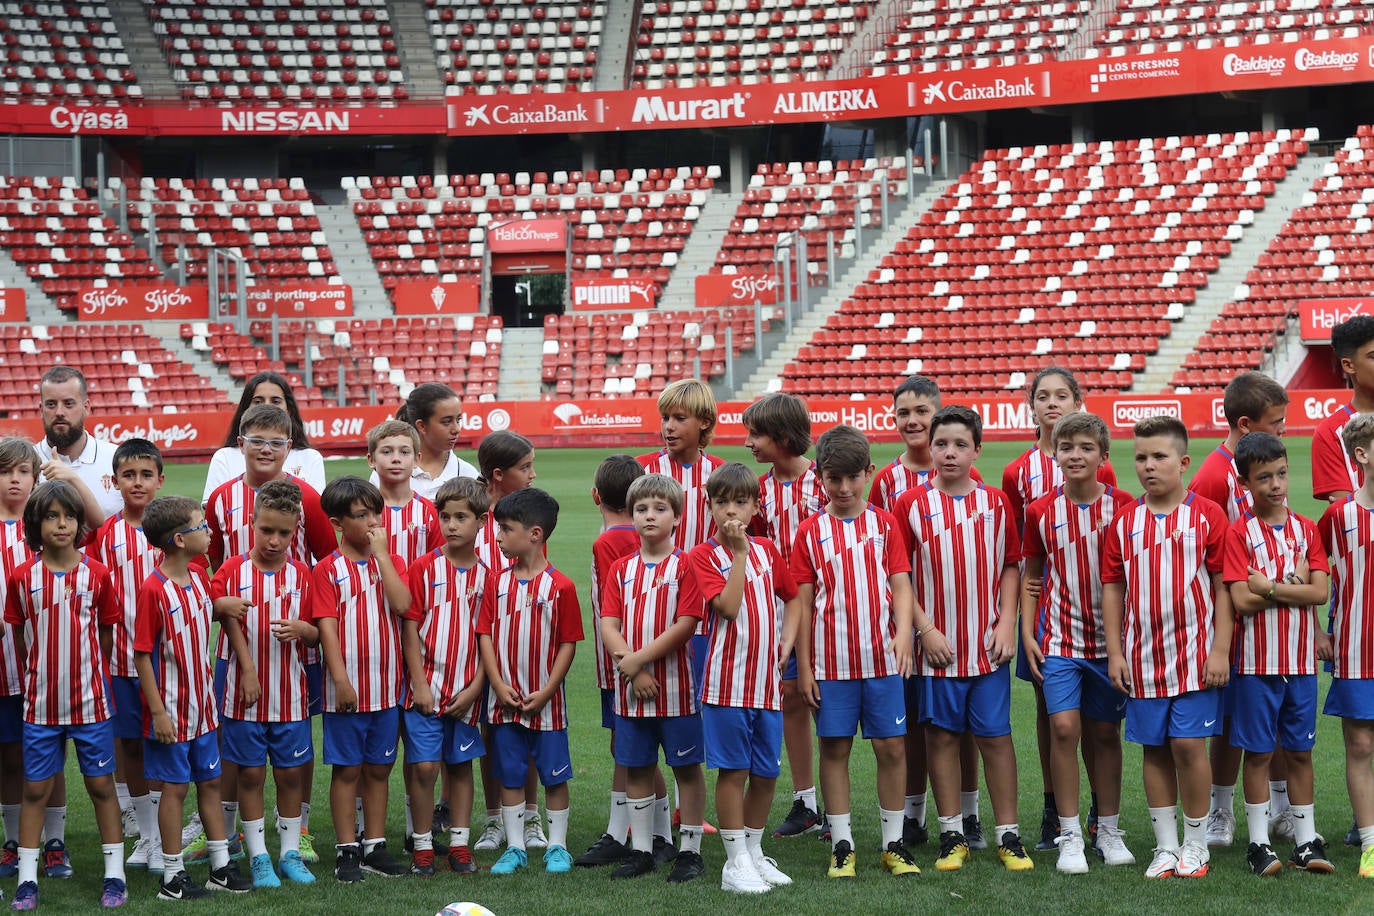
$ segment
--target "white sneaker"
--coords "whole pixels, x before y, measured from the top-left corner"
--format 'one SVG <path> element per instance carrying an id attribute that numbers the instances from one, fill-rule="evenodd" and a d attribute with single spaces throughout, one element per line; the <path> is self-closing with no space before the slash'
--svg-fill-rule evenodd
<path id="1" fill-rule="evenodd" d="M 1285 809 L 1284 811 L 1268 820 L 1268 828 L 1271 840 L 1275 841 L 1282 840 L 1288 842 L 1295 842 L 1295 830 L 1291 810 Z"/>
<path id="2" fill-rule="evenodd" d="M 541 818 L 538 812 L 526 810 L 524 821 L 524 840 L 526 849 L 544 849 L 548 847 L 548 842 L 543 830 Z"/>
<path id="3" fill-rule="evenodd" d="M 139 836 L 138 822 L 135 810 L 131 804 L 130 806 L 121 809 L 122 828 L 124 837 L 129 838 Z"/>
<path id="4" fill-rule="evenodd" d="M 153 846 L 152 837 L 140 837 L 135 844 L 133 850 L 126 860 L 126 866 L 130 867 L 143 868 L 147 867 Z"/>
<path id="5" fill-rule="evenodd" d="M 1192 842 L 1185 842 L 1182 846 L 1176 871 L 1177 877 L 1188 878 L 1199 878 L 1208 874 L 1210 855 L 1208 847 Z"/>
<path id="6" fill-rule="evenodd" d="M 1056 838 L 1056 842 L 1059 847 L 1059 855 L 1056 868 L 1058 872 L 1068 874 L 1085 874 L 1089 871 L 1085 853 L 1085 847 L 1084 840 L 1081 834 L 1077 832 L 1071 833 L 1062 833 Z"/>
<path id="7" fill-rule="evenodd" d="M 1231 810 L 1219 809 L 1213 809 L 1208 814 L 1206 824 L 1206 844 L 1208 848 L 1228 847 L 1232 844 L 1236 823 L 1234 814 Z"/>
<path id="8" fill-rule="evenodd" d="M 768 884 L 774 887 L 792 885 L 792 879 L 778 868 L 775 860 L 762 854 L 750 858 L 759 876 Z"/>
<path id="9" fill-rule="evenodd" d="M 487 816 L 481 834 L 472 849 L 480 851 L 495 851 L 501 848 L 506 842 L 506 837 L 502 819 L 498 816 Z"/>
<path id="10" fill-rule="evenodd" d="M 147 860 L 147 869 L 149 874 L 155 876 L 163 876 L 165 869 L 164 859 L 160 839 L 152 843 L 152 847 L 149 852 Z"/>
<path id="11" fill-rule="evenodd" d="M 762 894 L 768 892 L 772 886 L 757 871 L 754 860 L 750 856 L 746 855 L 732 860 L 728 860 L 722 870 L 721 890 L 749 894 Z"/>
<path id="12" fill-rule="evenodd" d="M 199 812 L 195 812 L 182 831 L 182 844 L 183 848 L 190 845 L 203 831 L 203 826 Z"/>
<path id="13" fill-rule="evenodd" d="M 1116 866 L 1134 865 L 1136 861 L 1134 856 L 1124 842 L 1125 832 L 1119 829 L 1099 824 L 1097 841 L 1098 849 L 1107 865 Z"/>
<path id="14" fill-rule="evenodd" d="M 1157 848 L 1153 852 L 1153 857 L 1145 873 L 1145 878 L 1166 878 L 1175 876 L 1178 864 L 1178 850 Z"/>

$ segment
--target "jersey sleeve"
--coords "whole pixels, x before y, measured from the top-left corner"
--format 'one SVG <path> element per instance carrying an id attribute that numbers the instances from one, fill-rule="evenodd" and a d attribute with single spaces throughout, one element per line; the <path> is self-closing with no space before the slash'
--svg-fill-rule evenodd
<path id="1" fill-rule="evenodd" d="M 1045 511 L 1045 504 L 1043 500 L 1038 500 L 1029 507 L 1027 511 L 1021 546 L 1022 560 L 1044 560 L 1046 554 L 1041 529 Z"/>
<path id="2" fill-rule="evenodd" d="M 333 564 L 321 563 L 316 565 L 312 571 L 310 605 L 312 619 L 339 618 L 339 592 L 333 577 Z"/>
<path id="3" fill-rule="evenodd" d="M 1023 524 L 1025 506 L 1023 505 L 1019 482 L 1019 470 L 1022 466 L 1025 458 L 1024 454 L 1005 467 L 1003 474 L 1001 489 L 1006 496 L 1011 509 L 1013 522 L 1018 529 Z"/>
<path id="4" fill-rule="evenodd" d="M 22 627 L 25 623 L 24 599 L 19 595 L 23 589 L 19 587 L 20 574 L 27 564 L 17 568 L 6 580 L 6 592 L 4 604 L 4 619 L 6 623 L 16 627 Z"/>
<path id="5" fill-rule="evenodd" d="M 1224 545 L 1223 578 L 1225 583 L 1239 582 L 1248 580 L 1249 568 L 1252 564 L 1252 558 L 1248 547 L 1245 519 L 1240 519 L 1225 532 Z"/>
<path id="6" fill-rule="evenodd" d="M 1310 519 L 1302 518 L 1302 523 L 1307 533 L 1307 549 L 1305 557 L 1311 572 L 1319 571 L 1330 574 L 1329 560 L 1316 526 Z"/>
<path id="7" fill-rule="evenodd" d="M 910 554 L 907 548 L 907 543 L 901 531 L 895 518 L 890 514 L 882 510 L 875 510 L 886 524 L 888 535 L 884 547 L 884 565 L 888 576 L 911 572 Z"/>
<path id="8" fill-rule="evenodd" d="M 1123 555 L 1121 540 L 1121 530 L 1125 522 L 1125 515 L 1116 519 L 1108 529 L 1103 540 L 1101 565 L 1100 570 L 1101 578 L 1104 583 L 1124 582 L 1125 578 Z"/>
<path id="9" fill-rule="evenodd" d="M 682 562 L 680 569 L 677 607 L 675 613 L 675 618 L 688 617 L 699 621 L 705 617 L 705 607 L 702 592 L 698 584 L 691 562 Z"/>
<path id="10" fill-rule="evenodd" d="M 793 548 L 790 555 L 791 570 L 794 580 L 798 585 L 805 584 L 816 584 L 817 576 L 814 564 L 814 560 L 810 553 L 808 542 L 810 531 L 814 526 L 812 522 L 818 516 L 814 516 L 802 523 L 798 528 Z"/>
<path id="11" fill-rule="evenodd" d="M 85 550 L 87 556 L 103 565 L 110 566 L 106 558 L 106 551 L 107 535 L 113 522 L 117 521 L 117 516 L 111 516 L 104 521 L 95 531 L 90 534 Z"/>
<path id="12" fill-rule="evenodd" d="M 497 574 L 490 573 L 483 589 L 476 622 L 474 630 L 478 634 L 484 634 L 489 636 L 492 634 L 495 615 L 496 596 L 495 579 Z"/>
<path id="13" fill-rule="evenodd" d="M 432 502 L 422 498 L 427 535 L 426 552 L 432 552 L 442 548 L 446 542 L 441 529 L 437 511 Z"/>
<path id="14" fill-rule="evenodd" d="M 156 579 L 150 579 L 154 584 L 145 583 L 140 589 L 137 595 L 134 640 L 134 652 L 151 653 L 156 649 L 158 638 L 163 626 L 163 619 L 161 603 L 162 589 L 158 587 Z"/>
<path id="15" fill-rule="evenodd" d="M 688 556 L 688 564 L 703 602 L 708 607 L 723 590 L 727 579 L 714 561 L 714 549 L 708 544 L 702 544 L 692 549 Z"/>
<path id="16" fill-rule="evenodd" d="M 92 568 L 94 583 L 92 599 L 98 625 L 105 626 L 113 626 L 123 623 L 123 615 L 108 569 L 101 564 L 92 562 Z"/>
<path id="17" fill-rule="evenodd" d="M 911 508 L 917 497 L 920 488 L 913 488 L 900 495 L 894 507 L 890 510 L 898 531 L 908 552 L 914 550 L 917 542 L 916 532 L 910 525 Z"/>
<path id="18" fill-rule="evenodd" d="M 1224 511 L 1215 503 L 1209 501 L 1209 505 L 1205 510 L 1208 527 L 1206 542 L 1206 555 L 1205 564 L 1208 571 L 1213 574 L 1222 573 L 1224 564 L 1224 549 L 1225 537 L 1228 526 Z"/>
<path id="19" fill-rule="evenodd" d="M 235 572 L 241 564 L 241 558 L 233 557 L 221 565 L 210 579 L 209 590 L 209 595 L 212 601 L 227 597 L 229 593 L 229 585 Z"/>
<path id="20" fill-rule="evenodd" d="M 770 541 L 764 541 L 765 548 L 769 554 L 770 566 L 775 595 L 784 602 L 796 597 L 798 593 L 798 588 L 787 564 L 783 563 L 780 552 L 774 543 Z"/>
<path id="21" fill-rule="evenodd" d="M 409 568 L 407 584 L 411 600 L 410 606 L 403 619 L 418 622 L 422 621 L 428 611 L 429 592 L 432 591 L 427 571 L 433 567 L 435 555 L 431 551 Z"/>
<path id="22" fill-rule="evenodd" d="M 559 644 L 580 642 L 585 638 L 583 628 L 581 611 L 574 584 L 570 580 L 564 579 L 559 588 L 555 599 L 556 603 L 554 627 Z"/>
<path id="23" fill-rule="evenodd" d="M 305 530 L 307 547 L 312 557 L 318 562 L 332 554 L 337 547 L 337 539 L 332 525 L 321 507 L 318 493 L 307 486 L 302 486 L 302 503 L 303 523 Z"/>
<path id="24" fill-rule="evenodd" d="M 1317 523 L 1318 532 L 1321 539 L 1322 547 L 1328 558 L 1334 553 L 1336 528 L 1339 523 L 1337 517 L 1341 510 L 1342 503 L 1338 502 L 1328 506 Z M 12 586 L 9 592 L 13 592 Z"/>
<path id="25" fill-rule="evenodd" d="M 1324 421 L 1317 429 L 1313 436 L 1311 447 L 1311 476 L 1314 499 L 1326 500 L 1334 493 L 1353 490 L 1344 456 L 1340 449 L 1340 441 L 1332 434 L 1330 424 Z"/>
<path id="26" fill-rule="evenodd" d="M 292 559 L 291 563 L 296 567 L 300 584 L 300 593 L 298 597 L 299 605 L 299 618 L 304 622 L 314 625 L 313 607 L 310 600 L 314 590 L 313 586 L 311 569 L 300 561 Z"/>
<path id="27" fill-rule="evenodd" d="M 600 613 L 603 618 L 610 617 L 620 620 L 624 615 L 624 599 L 621 581 L 621 573 L 627 563 L 622 560 L 613 564 L 607 573 L 602 589 Z"/>
<path id="28" fill-rule="evenodd" d="M 216 568 L 220 566 L 225 558 L 224 553 L 224 529 L 220 516 L 224 499 L 218 487 L 206 503 L 205 512 L 205 520 L 209 528 L 210 539 L 206 555 L 210 565 Z"/>
<path id="29" fill-rule="evenodd" d="M 887 483 L 892 477 L 892 464 L 888 464 L 878 471 L 871 484 L 868 496 L 868 502 L 875 507 L 892 512 L 892 508 L 887 503 L 887 494 L 888 488 Z"/>
<path id="30" fill-rule="evenodd" d="M 1004 566 L 1010 566 L 1018 564 L 1022 557 L 1021 525 L 1024 520 L 1021 516 L 1013 512 L 1009 494 L 1001 490 L 1000 496 L 1004 509 L 1008 514 L 1008 523 L 1005 527 L 1005 553 Z"/>

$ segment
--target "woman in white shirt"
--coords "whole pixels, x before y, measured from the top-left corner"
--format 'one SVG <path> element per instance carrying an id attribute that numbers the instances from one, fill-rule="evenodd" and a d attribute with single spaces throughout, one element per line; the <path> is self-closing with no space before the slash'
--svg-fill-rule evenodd
<path id="1" fill-rule="evenodd" d="M 303 480 L 318 492 L 325 487 L 325 470 L 321 454 L 311 447 L 289 381 L 276 372 L 265 371 L 256 374 L 248 380 L 227 432 L 224 446 L 215 452 L 211 460 L 202 501 L 206 502 L 217 487 L 243 474 L 245 467 L 244 457 L 238 445 L 238 428 L 242 416 L 249 407 L 261 404 L 270 404 L 286 411 L 292 422 L 292 445 L 284 465 L 285 472 Z"/>

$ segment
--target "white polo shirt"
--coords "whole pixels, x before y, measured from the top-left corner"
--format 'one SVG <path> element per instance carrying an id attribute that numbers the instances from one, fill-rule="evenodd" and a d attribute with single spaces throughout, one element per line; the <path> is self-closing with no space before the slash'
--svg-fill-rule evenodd
<path id="1" fill-rule="evenodd" d="M 44 464 L 55 457 L 74 469 L 83 482 L 95 495 L 107 519 L 123 509 L 123 499 L 115 484 L 113 469 L 113 457 L 117 447 L 113 443 L 98 439 L 87 432 L 85 449 L 74 459 L 54 450 L 44 438 L 34 444 Z"/>
<path id="2" fill-rule="evenodd" d="M 479 477 L 479 470 L 468 462 L 458 457 L 455 452 L 450 452 L 448 460 L 442 472 L 436 477 L 424 470 L 417 462 L 413 469 L 411 481 L 412 491 L 417 495 L 432 501 L 443 483 L 452 479 L 463 477 L 475 479 Z M 375 485 L 379 485 L 379 478 L 374 470 L 368 479 Z"/>

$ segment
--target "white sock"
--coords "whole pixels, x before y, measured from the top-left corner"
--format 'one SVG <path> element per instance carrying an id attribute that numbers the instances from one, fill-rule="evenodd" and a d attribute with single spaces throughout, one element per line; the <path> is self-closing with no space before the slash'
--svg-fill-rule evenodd
<path id="1" fill-rule="evenodd" d="M 700 853 L 701 838 L 704 831 L 701 825 L 684 825 L 679 825 L 679 848 L 681 852 L 693 852 Z"/>
<path id="2" fill-rule="evenodd" d="M 967 792 L 961 791 L 960 794 L 961 816 L 979 816 L 979 794 L 977 791 Z"/>
<path id="3" fill-rule="evenodd" d="M 1368 827 L 1360 827 L 1359 832 L 1361 848 L 1362 852 L 1374 846 L 1374 826 Z M 21 855 L 24 850 L 20 849 Z M 23 880 L 21 871 L 21 882 Z"/>
<path id="4" fill-rule="evenodd" d="M 657 806 L 652 795 L 641 798 L 627 798 L 629 810 L 630 834 L 633 849 L 637 851 L 653 852 L 654 824 Z"/>
<path id="5" fill-rule="evenodd" d="M 164 874 L 161 880 L 163 884 L 167 884 L 178 874 L 184 870 L 184 861 L 182 852 L 174 855 L 168 854 L 164 852 L 163 856 L 164 862 Z"/>
<path id="6" fill-rule="evenodd" d="M 405 825 L 405 836 L 414 836 L 415 832 L 410 795 L 406 794 L 404 801 Z"/>
<path id="7" fill-rule="evenodd" d="M 101 848 L 104 862 L 104 878 L 125 881 L 124 858 L 124 843 L 113 844 L 102 844 Z"/>
<path id="8" fill-rule="evenodd" d="M 466 847 L 469 843 L 470 833 L 470 827 L 458 827 L 454 826 L 450 828 L 450 848 Z"/>
<path id="9" fill-rule="evenodd" d="M 1119 821 L 1119 813 L 1112 815 L 1099 815 L 1098 820 L 1099 830 L 1105 827 L 1114 830 L 1118 829 Z"/>
<path id="10" fill-rule="evenodd" d="M 3 820 L 4 833 L 6 841 L 18 841 L 20 813 L 22 809 L 22 804 L 0 805 L 0 816 Z"/>
<path id="11" fill-rule="evenodd" d="M 1267 845 L 1270 841 L 1268 829 L 1269 804 L 1265 802 L 1254 804 L 1245 802 L 1245 810 L 1249 842 L 1259 845 Z"/>
<path id="12" fill-rule="evenodd" d="M 1001 845 L 1003 836 L 1008 833 L 1016 834 L 1019 838 L 1019 824 L 1013 823 L 1012 824 L 998 825 L 995 826 L 995 840 L 998 846 Z"/>
<path id="13" fill-rule="evenodd" d="M 131 798 L 127 783 L 123 782 L 116 782 L 115 786 L 117 798 L 121 811 L 128 809 L 130 806 Z"/>
<path id="14" fill-rule="evenodd" d="M 309 833 L 309 816 L 311 807 L 309 802 L 303 801 L 301 803 L 300 828 L 302 833 Z"/>
<path id="15" fill-rule="evenodd" d="M 843 814 L 827 813 L 827 819 L 831 833 L 832 850 L 841 841 L 848 842 L 853 848 L 853 841 L 851 829 L 851 814 L 847 812 Z"/>
<path id="16" fill-rule="evenodd" d="M 1059 817 L 1059 827 L 1061 835 L 1081 834 L 1081 829 L 1079 819 L 1076 815 L 1071 817 L 1066 817 L 1061 814 Z"/>
<path id="17" fill-rule="evenodd" d="M 963 829 L 962 824 L 962 815 L 956 814 L 948 817 L 942 816 L 937 816 L 938 825 L 941 833 L 951 832 L 962 833 Z"/>
<path id="18" fill-rule="evenodd" d="M 1185 813 L 1183 821 L 1183 838 L 1185 843 L 1191 843 L 1206 848 L 1206 830 L 1205 826 L 1206 818 L 1190 818 Z"/>
<path id="19" fill-rule="evenodd" d="M 424 833 L 411 833 L 414 850 L 418 851 L 433 850 L 433 835 L 431 830 Z"/>
<path id="20" fill-rule="evenodd" d="M 1295 844 L 1299 846 L 1315 840 L 1316 836 L 1314 814 L 1314 805 L 1292 805 L 1290 809 L 1293 817 Z"/>
<path id="21" fill-rule="evenodd" d="M 1148 809 L 1156 841 L 1156 848 L 1166 850 L 1179 850 L 1177 816 L 1177 809 L 1175 805 Z"/>
<path id="22" fill-rule="evenodd" d="M 926 808 L 927 796 L 925 792 L 915 795 L 906 795 L 904 801 L 904 816 L 924 825 L 926 818 Z"/>
<path id="23" fill-rule="evenodd" d="M 718 831 L 724 845 L 727 861 L 735 861 L 749 854 L 745 832 L 741 830 L 728 830 L 723 828 Z"/>
<path id="24" fill-rule="evenodd" d="M 377 846 L 385 842 L 384 837 L 370 838 L 365 837 L 362 842 L 361 847 L 362 854 L 366 856 L 375 850 Z"/>
<path id="25" fill-rule="evenodd" d="M 36 883 L 37 877 L 39 852 L 38 848 L 31 848 L 19 847 L 18 852 L 18 883 L 32 882 Z"/>
<path id="26" fill-rule="evenodd" d="M 564 808 L 560 810 L 546 809 L 548 826 L 548 846 L 558 846 L 566 848 L 567 844 L 567 834 L 570 808 Z"/>
<path id="27" fill-rule="evenodd" d="M 607 834 L 620 843 L 625 844 L 629 829 L 629 813 L 626 792 L 611 792 L 610 812 L 608 819 Z"/>
<path id="28" fill-rule="evenodd" d="M 302 829 L 302 817 L 289 818 L 279 816 L 276 822 L 279 836 L 280 854 L 283 859 L 288 851 L 293 851 L 299 852 L 299 846 Z"/>
<path id="29" fill-rule="evenodd" d="M 46 840 L 56 839 L 65 841 L 65 825 L 67 814 L 67 806 L 53 806 L 45 808 L 44 829 L 44 836 Z"/>
<path id="30" fill-rule="evenodd" d="M 148 794 L 151 808 L 150 819 L 150 834 L 156 847 L 161 851 L 162 845 L 159 820 L 160 804 L 162 794 L 162 790 L 150 790 Z"/>
<path id="31" fill-rule="evenodd" d="M 243 824 L 245 841 L 250 862 L 255 856 L 266 854 L 265 827 L 265 818 L 259 818 L 252 821 L 245 820 Z"/>
<path id="32" fill-rule="evenodd" d="M 238 802 L 232 802 L 226 801 L 222 803 L 222 807 L 224 822 L 224 835 L 227 841 L 236 837 L 238 830 L 237 828 Z"/>
<path id="33" fill-rule="evenodd" d="M 666 795 L 655 799 L 651 835 L 661 837 L 670 842 L 672 841 L 672 810 Z"/>
<path id="34" fill-rule="evenodd" d="M 502 805 L 501 812 L 502 821 L 506 832 L 507 844 L 512 848 L 525 849 L 524 830 L 523 825 L 525 807 L 523 802 L 510 806 Z"/>
<path id="35" fill-rule="evenodd" d="M 794 800 L 800 800 L 804 802 L 807 808 L 813 811 L 818 810 L 815 785 L 807 788 L 798 790 L 794 792 Z"/>
<path id="36" fill-rule="evenodd" d="M 131 805 L 135 813 L 140 839 L 151 839 L 155 834 L 155 826 L 153 820 L 153 807 L 152 800 L 148 794 L 130 798 Z"/>
<path id="37" fill-rule="evenodd" d="M 1221 786 L 1213 784 L 1211 788 L 1211 810 L 1218 810 L 1232 812 L 1234 808 L 1234 786 Z"/>
<path id="38" fill-rule="evenodd" d="M 365 827 L 362 798 L 359 797 L 355 799 L 355 832 L 361 835 L 364 831 Z"/>
<path id="39" fill-rule="evenodd" d="M 1275 780 L 1269 782 L 1270 792 L 1270 808 L 1271 816 L 1277 817 L 1290 808 L 1287 780 Z"/>
<path id="40" fill-rule="evenodd" d="M 227 840 L 209 840 L 207 837 L 207 848 L 209 855 L 211 869 L 218 869 L 226 866 L 229 862 L 228 844 Z"/>
<path id="41" fill-rule="evenodd" d="M 879 809 L 882 843 L 884 851 L 892 842 L 900 842 L 902 838 L 904 811 L 900 809 L 896 810 L 883 809 L 880 805 Z"/>
<path id="42" fill-rule="evenodd" d="M 762 839 L 765 828 L 751 828 L 746 826 L 744 831 L 746 846 L 751 856 L 756 858 L 762 856 Z"/>

